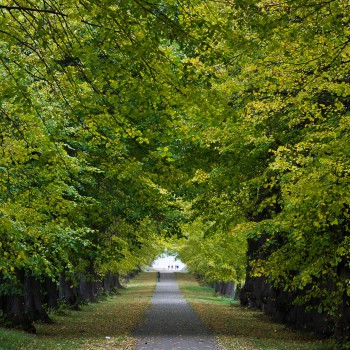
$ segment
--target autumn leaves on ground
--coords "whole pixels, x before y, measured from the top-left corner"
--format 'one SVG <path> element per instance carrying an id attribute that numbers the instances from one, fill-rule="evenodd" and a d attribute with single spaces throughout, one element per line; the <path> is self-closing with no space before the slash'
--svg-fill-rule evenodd
<path id="1" fill-rule="evenodd" d="M 178 282 L 181 290 L 187 300 L 204 322 L 214 332 L 223 348 L 229 350 L 233 349 L 246 350 L 324 350 L 332 347 L 331 343 L 325 343 L 312 337 L 311 335 L 298 332 L 290 329 L 283 325 L 272 322 L 265 315 L 258 311 L 251 310 L 243 307 L 238 303 L 227 297 L 215 296 L 213 289 L 199 284 L 197 279 L 192 275 L 182 274 L 178 274 Z"/>
<path id="2" fill-rule="evenodd" d="M 141 318 L 148 304 L 150 298 L 153 293 L 156 278 L 154 273 L 141 273 L 129 283 L 127 287 L 118 291 L 118 293 L 107 300 L 92 304 L 87 305 L 82 307 L 82 311 L 75 311 L 63 310 L 62 312 L 50 315 L 55 323 L 51 325 L 43 324 L 36 324 L 37 331 L 37 335 L 31 335 L 21 331 L 0 329 L 0 350 L 31 350 L 35 349 L 48 350 L 68 350 L 72 349 L 91 350 L 104 350 L 115 349 L 125 350 L 133 348 L 133 342 L 130 333 Z"/>
<path id="3" fill-rule="evenodd" d="M 84 306 L 81 311 L 72 311 L 64 310 L 51 316 L 54 321 L 52 325 L 37 324 L 37 335 L 31 335 L 21 331 L 0 329 L 0 350 L 26 350 L 33 349 L 52 350 L 89 349 L 94 350 L 101 349 L 132 349 L 134 345 L 132 331 L 140 320 L 148 304 L 156 283 L 155 273 L 141 273 L 132 280 L 125 289 L 120 290 L 117 294 L 101 302 Z M 312 349 L 316 350 L 327 349 L 327 345 L 307 335 L 292 331 L 282 325 L 273 323 L 260 313 L 241 307 L 233 302 L 231 298 L 215 296 L 212 288 L 199 284 L 193 275 L 178 273 L 177 277 L 181 291 L 201 318 L 213 331 L 224 349 L 247 349 L 251 350 L 266 349 L 307 350 Z"/>

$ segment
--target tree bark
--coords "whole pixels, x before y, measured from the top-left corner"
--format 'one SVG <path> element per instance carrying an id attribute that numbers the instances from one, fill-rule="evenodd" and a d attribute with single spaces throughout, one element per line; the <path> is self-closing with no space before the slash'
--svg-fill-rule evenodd
<path id="1" fill-rule="evenodd" d="M 4 315 L 3 319 L 4 321 L 4 325 L 14 327 L 19 327 L 28 332 L 35 333 L 37 332 L 33 324 L 33 320 L 30 319 L 27 314 L 25 309 L 24 290 L 24 272 L 20 270 L 16 270 L 16 281 L 12 281 L 8 280 L 2 281 L 4 285 L 8 286 L 7 290 L 12 290 L 12 294 L 8 295 L 1 296 L 2 308 Z"/>
<path id="2" fill-rule="evenodd" d="M 343 294 L 342 302 L 338 306 L 337 312 L 335 317 L 334 336 L 338 344 L 343 344 L 350 340 L 350 301 L 346 291 L 346 289 Z M 337 270 L 339 276 L 342 281 L 348 281 L 350 278 L 350 270 L 343 261 L 338 267 L 338 272 Z"/>
<path id="3" fill-rule="evenodd" d="M 97 296 L 98 292 L 97 285 L 97 281 L 96 283 L 97 278 L 96 274 L 94 270 L 93 262 L 91 261 L 88 268 L 88 271 L 84 273 L 80 274 L 79 283 L 79 289 L 80 295 L 83 299 L 84 300 L 90 302 L 96 302 L 98 301 Z"/>
<path id="4" fill-rule="evenodd" d="M 80 306 L 79 308 L 80 300 L 79 295 L 77 287 L 75 287 L 72 281 L 66 278 L 64 271 L 61 275 L 60 279 L 59 294 L 59 298 L 63 300 L 71 309 L 76 310 L 81 310 Z"/>
<path id="5" fill-rule="evenodd" d="M 46 278 L 42 286 L 45 292 L 44 295 L 44 301 L 47 305 L 48 309 L 54 310 L 53 309 L 58 309 L 58 288 L 57 283 L 52 281 L 50 278 Z"/>
<path id="6" fill-rule="evenodd" d="M 35 321 L 40 321 L 48 323 L 53 323 L 44 309 L 43 309 L 42 305 L 41 290 L 41 286 L 39 281 L 33 276 L 28 276 L 28 275 L 24 277 L 24 296 L 25 310 L 30 320 Z"/>

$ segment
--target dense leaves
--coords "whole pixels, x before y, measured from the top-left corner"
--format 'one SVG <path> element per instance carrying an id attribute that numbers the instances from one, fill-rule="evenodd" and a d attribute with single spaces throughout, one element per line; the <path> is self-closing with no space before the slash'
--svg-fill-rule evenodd
<path id="1" fill-rule="evenodd" d="M 7 291 L 20 274 L 57 280 L 64 274 L 74 281 L 82 274 L 126 273 L 156 255 L 163 237 L 176 237 L 175 248 L 192 270 L 212 280 L 240 282 L 244 277 L 247 238 L 262 242 L 255 255 L 249 257 L 251 274 L 264 277 L 277 288 L 294 293 L 296 303 L 310 304 L 340 321 L 349 307 L 350 268 L 349 263 L 349 115 L 350 111 L 349 50 L 349 4 L 346 0 L 328 1 L 186 1 L 38 1 L 4 1 L 0 8 L 1 135 L 0 193 L 1 199 L 1 277 L 7 281 L 2 288 Z"/>
<path id="2" fill-rule="evenodd" d="M 231 28 L 220 27 L 218 36 L 213 35 L 217 57 L 225 57 L 208 94 L 219 94 L 216 111 L 205 128 L 200 130 L 199 147 L 204 156 L 188 187 L 197 193 L 193 203 L 194 215 L 205 222 L 206 243 L 214 239 L 217 244 L 204 247 L 195 238 L 189 261 L 197 261 L 194 268 L 197 272 L 203 269 L 198 261 L 209 262 L 209 272 L 216 249 L 221 246 L 217 235 L 227 235 L 232 229 L 258 242 L 259 249 L 250 258 L 250 274 L 257 277 L 262 276 L 276 288 L 293 293 L 295 303 L 305 304 L 335 316 L 336 327 L 343 322 L 342 332 L 349 336 L 349 330 L 344 324 L 348 323 L 350 270 L 349 259 L 349 84 L 349 5 L 347 1 L 313 2 L 248 1 L 244 2 L 233 2 L 220 12 L 220 23 L 230 23 Z M 226 248 L 233 251 L 225 260 L 229 262 L 236 251 L 235 245 L 227 244 Z M 224 264 L 217 263 L 218 270 L 225 271 Z"/>
<path id="3" fill-rule="evenodd" d="M 28 309 L 14 312 L 5 308 L 12 302 L 5 297 L 14 293 L 21 297 L 26 280 L 33 277 L 41 282 L 48 278 L 72 289 L 62 293 L 65 298 L 76 301 L 77 295 L 92 281 L 102 283 L 105 276 L 126 274 L 143 264 L 149 263 L 160 250 L 157 241 L 171 231 L 179 215 L 173 196 L 164 189 L 164 169 L 173 158 L 168 145 L 174 138 L 173 126 L 177 123 L 178 116 L 174 114 L 174 106 L 182 107 L 174 94 L 177 88 L 174 84 L 175 66 L 167 42 L 181 31 L 164 3 L 156 6 L 132 2 L 121 2 L 117 4 L 88 2 L 31 2 L 9 1 L 1 5 L 1 116 L 1 277 L 1 301 L 5 314 L 29 313 Z"/>

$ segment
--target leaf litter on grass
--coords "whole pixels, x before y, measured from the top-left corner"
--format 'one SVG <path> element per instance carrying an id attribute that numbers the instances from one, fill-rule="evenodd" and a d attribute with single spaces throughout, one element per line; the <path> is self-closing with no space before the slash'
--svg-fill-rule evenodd
<path id="1" fill-rule="evenodd" d="M 1 350 L 88 350 L 126 350 L 133 349 L 134 345 L 134 340 L 130 335 L 141 319 L 148 305 L 156 284 L 155 282 L 156 278 L 154 273 L 141 273 L 131 281 L 128 287 L 124 289 L 117 295 L 100 302 L 83 306 L 81 311 L 71 311 L 67 310 L 63 313 L 50 315 L 55 323 L 51 324 L 36 324 L 37 331 L 37 335 L 30 335 L 26 333 L 14 330 L 1 330 L 1 337 L 4 338 L 4 343 L 8 340 L 9 347 L 0 347 Z"/>
<path id="2" fill-rule="evenodd" d="M 201 288 L 196 278 L 188 274 L 177 274 L 179 285 L 185 297 L 202 320 L 214 333 L 225 349 L 260 350 L 320 350 L 325 348 L 323 342 L 318 340 L 307 334 L 291 330 L 284 325 L 271 322 L 269 318 L 259 311 L 254 311 L 234 304 L 232 298 L 219 297 L 215 298 L 215 294 L 213 290 L 205 286 Z"/>

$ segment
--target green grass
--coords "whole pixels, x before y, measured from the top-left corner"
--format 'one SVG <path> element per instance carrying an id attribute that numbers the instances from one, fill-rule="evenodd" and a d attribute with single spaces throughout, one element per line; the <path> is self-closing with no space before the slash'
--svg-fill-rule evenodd
<path id="1" fill-rule="evenodd" d="M 284 325 L 271 322 L 267 316 L 260 312 L 241 307 L 238 302 L 233 302 L 232 298 L 222 297 L 215 296 L 214 290 L 204 285 L 200 285 L 195 277 L 189 274 L 184 274 L 178 273 L 177 276 L 179 286 L 185 297 L 206 325 L 213 331 L 223 348 L 229 350 L 233 349 L 254 350 L 324 350 L 333 348 L 330 342 L 323 342 L 316 339 L 310 335 L 295 331 L 288 328 Z"/>
<path id="2" fill-rule="evenodd" d="M 84 306 L 81 311 L 72 311 L 66 310 L 61 314 L 54 314 L 50 315 L 54 322 L 52 325 L 42 324 L 36 324 L 37 331 L 36 335 L 26 333 L 22 331 L 0 328 L 0 350 L 71 350 L 124 349 L 122 350 L 132 349 L 134 342 L 130 334 L 138 323 L 142 316 L 154 291 L 156 281 L 155 273 L 140 273 L 137 277 L 130 281 L 128 287 L 120 291 L 120 294 L 101 302 Z"/>
<path id="3" fill-rule="evenodd" d="M 112 350 L 126 350 L 134 348 L 134 341 L 130 334 L 141 318 L 153 293 L 155 285 L 155 273 L 142 273 L 131 281 L 128 287 L 112 298 L 95 304 L 84 306 L 82 311 L 64 311 L 64 315 L 50 315 L 54 321 L 54 325 L 36 324 L 37 335 L 30 334 L 17 330 L 0 328 L 0 350 Z M 293 331 L 283 325 L 272 322 L 260 312 L 249 310 L 238 305 L 230 298 L 216 296 L 212 288 L 200 285 L 194 277 L 188 274 L 177 273 L 180 288 L 188 301 L 204 322 L 213 330 L 224 349 L 251 350 L 324 350 L 333 348 L 331 343 L 322 342 L 313 338 L 309 335 Z"/>
<path id="4" fill-rule="evenodd" d="M 199 285 L 183 285 L 182 287 L 182 291 L 194 301 L 206 303 L 211 303 L 225 305 L 231 305 L 236 304 L 239 302 L 233 300 L 233 298 L 221 296 L 216 296 L 212 288 L 205 285 L 201 285 L 197 284 Z"/>

